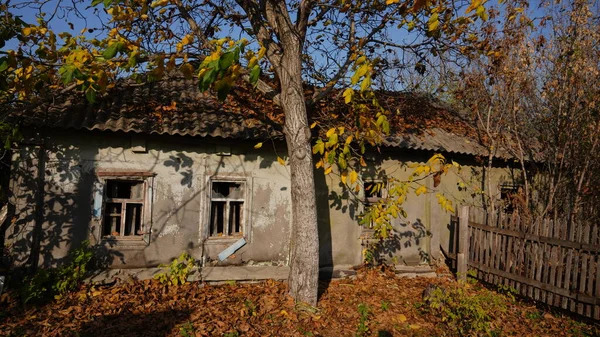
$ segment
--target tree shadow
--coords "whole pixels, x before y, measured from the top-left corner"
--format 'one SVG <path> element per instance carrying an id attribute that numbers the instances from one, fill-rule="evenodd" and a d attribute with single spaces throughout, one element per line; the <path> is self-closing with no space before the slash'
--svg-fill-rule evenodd
<path id="1" fill-rule="evenodd" d="M 330 210 L 328 206 L 328 197 L 330 193 L 328 187 L 323 169 L 314 169 L 315 185 L 315 192 L 316 198 L 319 244 L 319 275 L 318 298 L 320 298 L 328 288 L 333 276 L 333 254 L 332 249 L 333 239 L 332 241 Z"/>
<path id="2" fill-rule="evenodd" d="M 170 310 L 168 311 L 145 313 L 138 313 L 126 312 L 118 314 L 98 317 L 82 326 L 77 334 L 82 337 L 121 336 L 158 336 L 165 336 L 171 334 L 174 328 L 190 318 L 190 311 L 185 310 Z"/>
<path id="3" fill-rule="evenodd" d="M 17 160 L 12 163 L 12 176 L 9 193 L 10 210 L 8 223 L 1 226 L 4 250 L 3 261 L 13 279 L 18 279 L 24 274 L 33 273 L 39 267 L 57 267 L 70 262 L 69 251 L 79 247 L 94 234 L 94 225 L 92 221 L 93 187 L 97 180 L 92 159 L 96 153 L 87 153 L 82 158 L 82 149 L 74 145 L 54 143 L 44 132 L 30 131 L 29 138 L 24 140 L 24 145 L 15 150 Z M 102 252 L 98 266 L 106 266 L 114 258 L 118 258 L 120 253 L 94 247 L 92 242 L 92 248 Z"/>

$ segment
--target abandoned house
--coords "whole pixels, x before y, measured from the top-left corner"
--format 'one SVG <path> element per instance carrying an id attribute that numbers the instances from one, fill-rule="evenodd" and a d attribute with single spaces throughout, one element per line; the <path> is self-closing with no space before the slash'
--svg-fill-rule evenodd
<path id="1" fill-rule="evenodd" d="M 252 90 L 235 89 L 224 103 L 207 93 L 200 93 L 192 81 L 174 78 L 144 85 L 117 87 L 92 105 L 83 98 L 57 95 L 52 102 L 24 108 L 20 120 L 24 137 L 13 151 L 10 188 L 14 217 L 4 236 L 5 246 L 9 248 L 11 265 L 17 266 L 33 262 L 43 266 L 61 264 L 70 249 L 88 239 L 109 268 L 146 268 L 169 262 L 186 251 L 203 266 L 256 266 L 285 269 L 289 259 L 291 227 L 290 172 L 277 159 L 287 154 L 280 126 L 281 114 L 270 99 L 255 96 Z M 435 194 L 442 191 L 455 205 L 480 203 L 480 196 L 461 186 L 465 183 L 481 186 L 483 169 L 477 158 L 488 154 L 477 140 L 475 129 L 438 101 L 424 95 L 398 94 L 386 101 L 391 111 L 392 133 L 381 148 L 370 151 L 360 179 L 364 185 L 358 199 L 350 197 L 335 174 L 324 175 L 322 168 L 315 171 L 319 221 L 320 263 L 322 268 L 345 268 L 361 264 L 363 247 L 368 230 L 358 225 L 357 219 L 365 205 L 382 197 L 386 188 L 373 192 L 368 186 L 385 181 L 387 177 L 406 178 L 411 174 L 410 164 L 424 162 L 437 152 L 463 165 L 462 171 L 446 174 L 436 188 L 431 177 L 424 182 L 432 192 L 420 196 L 410 195 L 404 207 L 409 217 L 396 219 L 394 236 L 382 246 L 378 253 L 390 262 L 400 265 L 426 265 L 440 257 L 440 247 L 448 248 L 450 235 L 450 214 L 438 205 Z M 515 176 L 507 161 L 498 158 L 498 164 L 487 175 L 492 178 L 499 198 L 503 187 L 514 183 Z M 319 110 L 332 103 L 325 102 L 313 108 L 312 118 L 319 118 Z M 264 142 L 263 147 L 255 148 L 256 142 Z"/>

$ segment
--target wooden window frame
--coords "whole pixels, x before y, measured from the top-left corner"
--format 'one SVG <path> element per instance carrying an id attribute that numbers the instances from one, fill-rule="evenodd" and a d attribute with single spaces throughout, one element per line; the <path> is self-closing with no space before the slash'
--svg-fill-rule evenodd
<path id="1" fill-rule="evenodd" d="M 387 181 L 382 179 L 363 179 L 363 201 L 365 207 L 369 207 L 373 204 L 375 204 L 381 200 L 387 197 Z M 381 195 L 380 197 L 367 197 L 367 184 L 371 184 L 375 185 L 378 184 L 382 184 L 381 191 L 380 189 Z M 373 219 L 368 228 L 362 225 L 363 231 L 372 231 L 374 226 L 373 223 Z"/>
<path id="2" fill-rule="evenodd" d="M 249 234 L 250 212 L 249 208 L 250 204 L 250 193 L 251 185 L 246 177 L 223 176 L 213 177 L 208 178 L 207 185 L 208 189 L 207 198 L 207 219 L 205 229 L 205 236 L 209 242 L 228 241 L 234 241 L 243 238 L 249 239 Z M 243 198 L 213 198 L 212 193 L 214 183 L 231 183 L 240 184 L 243 188 Z M 223 236 L 212 235 L 213 219 L 212 208 L 213 202 L 224 202 L 226 203 L 223 220 Z M 242 212 L 240 224 L 239 223 L 240 233 L 229 234 L 229 207 L 232 202 L 242 202 Z"/>
<path id="3" fill-rule="evenodd" d="M 99 236 L 103 242 L 114 242 L 122 244 L 137 244 L 145 245 L 149 244 L 149 237 L 151 229 L 151 223 L 150 219 L 151 209 L 152 178 L 156 175 L 154 173 L 143 171 L 102 171 L 97 173 L 99 180 L 102 184 L 102 205 L 101 216 L 99 220 Z M 135 182 L 142 182 L 142 197 L 138 199 L 128 198 L 108 198 L 108 186 L 110 181 Z M 107 204 L 121 204 L 121 211 L 119 215 L 121 223 L 119 236 L 109 235 L 104 234 L 105 230 L 106 208 Z M 140 224 L 139 232 L 127 235 L 123 235 L 126 227 L 126 212 L 128 204 L 141 205 Z M 131 230 L 135 231 L 135 227 L 132 223 Z M 111 233 L 113 232 L 111 227 Z"/>

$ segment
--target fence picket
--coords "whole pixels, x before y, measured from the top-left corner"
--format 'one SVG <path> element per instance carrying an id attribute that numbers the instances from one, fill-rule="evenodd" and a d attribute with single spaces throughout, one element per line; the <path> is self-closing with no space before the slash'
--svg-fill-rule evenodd
<path id="1" fill-rule="evenodd" d="M 516 213 L 508 215 L 501 212 L 491 214 L 479 209 L 471 209 L 460 221 L 467 219 L 468 228 L 464 228 L 467 234 L 468 250 L 463 252 L 468 265 L 477 271 L 477 277 L 490 283 L 512 287 L 520 294 L 553 306 L 561 307 L 575 313 L 600 320 L 600 226 L 586 224 L 584 225 L 557 219 L 544 219 L 536 221 L 528 221 Z"/>

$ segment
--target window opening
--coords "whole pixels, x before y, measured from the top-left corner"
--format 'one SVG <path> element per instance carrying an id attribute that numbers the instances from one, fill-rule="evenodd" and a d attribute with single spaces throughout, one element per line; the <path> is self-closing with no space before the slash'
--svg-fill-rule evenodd
<path id="1" fill-rule="evenodd" d="M 244 212 L 244 198 L 245 194 L 243 182 L 212 181 L 211 186 L 210 224 L 210 237 L 240 236 L 243 234 Z"/>
<path id="2" fill-rule="evenodd" d="M 503 184 L 500 187 L 500 198 L 504 204 L 504 212 L 509 213 L 513 213 L 515 207 L 519 202 L 520 195 L 520 191 L 523 185 Z"/>
<path id="3" fill-rule="evenodd" d="M 365 181 L 363 184 L 364 188 L 365 202 L 365 207 L 370 207 L 375 204 L 379 202 L 384 196 L 384 191 L 386 186 L 384 182 L 380 181 Z M 374 222 L 372 219 L 369 225 L 369 229 L 374 227 Z"/>
<path id="4" fill-rule="evenodd" d="M 140 236 L 143 235 L 143 222 L 144 196 L 144 187 L 145 185 L 143 181 L 118 180 L 106 180 L 106 195 L 103 226 L 103 236 L 124 237 Z"/>

